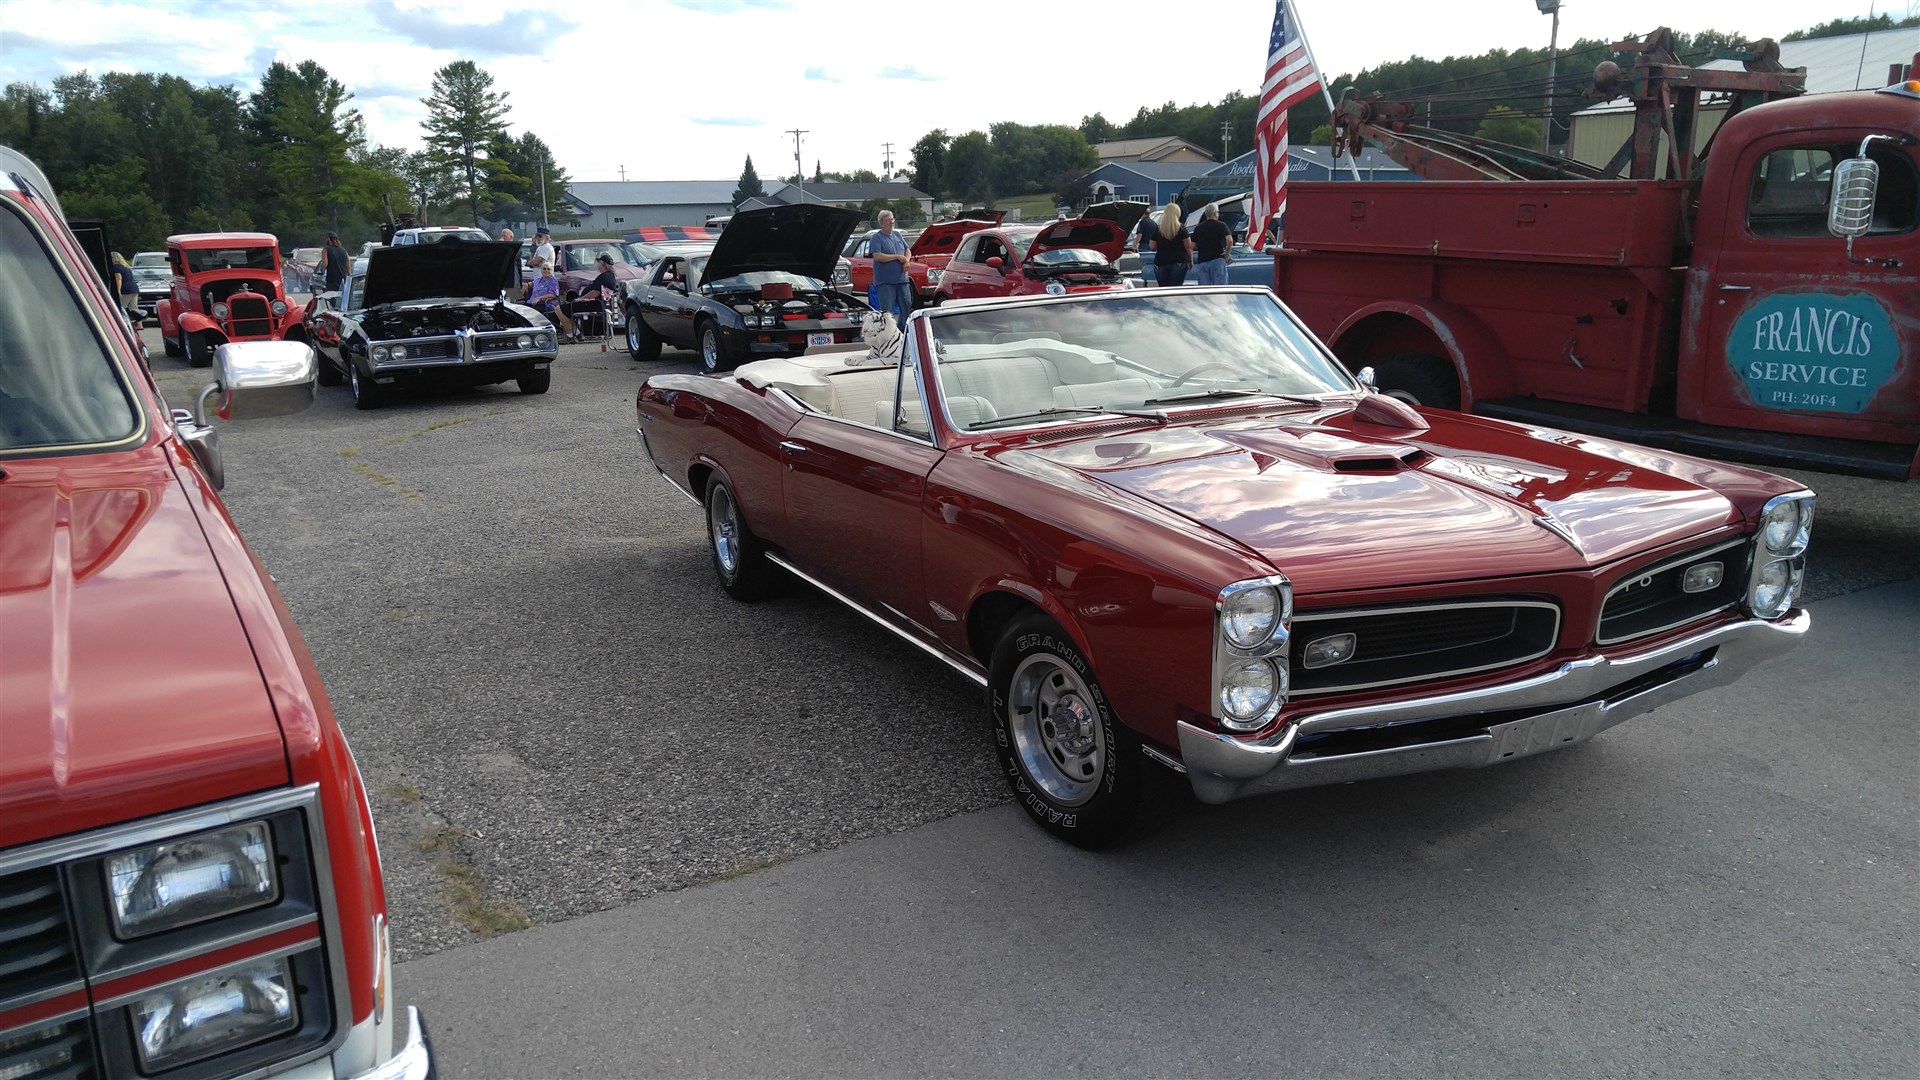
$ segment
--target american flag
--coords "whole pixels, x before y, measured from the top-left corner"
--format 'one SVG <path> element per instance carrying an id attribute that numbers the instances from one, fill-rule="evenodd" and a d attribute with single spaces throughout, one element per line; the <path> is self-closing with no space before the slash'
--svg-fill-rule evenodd
<path id="1" fill-rule="evenodd" d="M 1288 0 L 1278 0 L 1270 37 L 1267 64 L 1257 114 L 1255 142 L 1256 172 L 1251 221 L 1264 230 L 1274 214 L 1284 213 L 1286 206 L 1286 184 L 1288 172 L 1288 110 L 1318 89 L 1321 81 L 1312 63 L 1304 39 L 1290 14 Z"/>

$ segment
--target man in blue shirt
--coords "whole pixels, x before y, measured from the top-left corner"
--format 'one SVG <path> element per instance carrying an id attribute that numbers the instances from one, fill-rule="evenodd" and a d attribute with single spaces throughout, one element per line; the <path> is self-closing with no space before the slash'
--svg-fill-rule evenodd
<path id="1" fill-rule="evenodd" d="M 912 283 L 907 272 L 908 248 L 904 238 L 894 230 L 895 216 L 891 211 L 882 210 L 878 217 L 879 231 L 870 239 L 869 250 L 873 263 L 873 289 L 876 309 L 893 313 L 898 324 L 904 329 L 904 322 L 912 307 Z"/>

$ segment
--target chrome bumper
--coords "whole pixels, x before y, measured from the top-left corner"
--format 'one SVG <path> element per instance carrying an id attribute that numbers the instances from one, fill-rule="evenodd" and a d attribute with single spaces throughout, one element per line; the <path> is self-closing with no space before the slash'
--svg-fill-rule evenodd
<path id="1" fill-rule="evenodd" d="M 422 1018 L 416 1006 L 407 1006 L 405 1013 L 407 1024 L 407 1035 L 405 1043 L 397 1048 L 393 1056 L 376 1068 L 360 1075 L 352 1080 L 434 1080 L 437 1074 L 430 1041 Z"/>
<path id="2" fill-rule="evenodd" d="M 1704 689 L 1729 683 L 1751 668 L 1794 647 L 1809 628 L 1810 616 L 1802 609 L 1775 621 L 1751 619 L 1710 629 L 1646 652 L 1583 658 L 1536 677 L 1490 688 L 1303 715 L 1267 741 L 1241 740 L 1179 721 L 1178 736 L 1184 766 L 1197 798 L 1210 804 L 1282 790 L 1444 769 L 1486 766 L 1576 744 L 1621 722 Z M 1301 736 L 1387 727 L 1408 722 L 1533 711 L 1532 715 L 1505 718 L 1472 735 L 1363 752 L 1320 754 L 1295 750 Z"/>

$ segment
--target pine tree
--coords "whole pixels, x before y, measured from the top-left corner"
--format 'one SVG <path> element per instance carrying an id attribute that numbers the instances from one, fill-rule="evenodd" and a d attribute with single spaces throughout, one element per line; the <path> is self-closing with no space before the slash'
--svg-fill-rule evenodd
<path id="1" fill-rule="evenodd" d="M 422 124 L 429 153 L 458 172 L 461 179 L 460 194 L 467 201 L 473 225 L 480 224 L 480 206 L 490 159 L 488 148 L 506 132 L 507 92 L 494 92 L 492 77 L 469 60 L 457 60 L 435 72 L 432 95 L 422 101 L 428 108 L 428 117 Z"/>
<path id="2" fill-rule="evenodd" d="M 757 174 L 750 156 L 747 154 L 743 171 L 740 177 L 739 185 L 733 193 L 731 203 L 736 208 L 747 199 L 764 196 L 765 192 L 761 181 Z"/>

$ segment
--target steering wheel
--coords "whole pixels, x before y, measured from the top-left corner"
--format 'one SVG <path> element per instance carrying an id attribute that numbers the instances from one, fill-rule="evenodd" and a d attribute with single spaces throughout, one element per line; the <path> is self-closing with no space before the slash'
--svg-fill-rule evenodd
<path id="1" fill-rule="evenodd" d="M 1211 370 L 1223 370 L 1231 372 L 1238 372 L 1239 368 L 1234 365 L 1222 362 L 1210 362 L 1199 365 L 1184 372 L 1170 384 L 1170 388 L 1184 385 L 1193 377 L 1203 372 Z"/>

